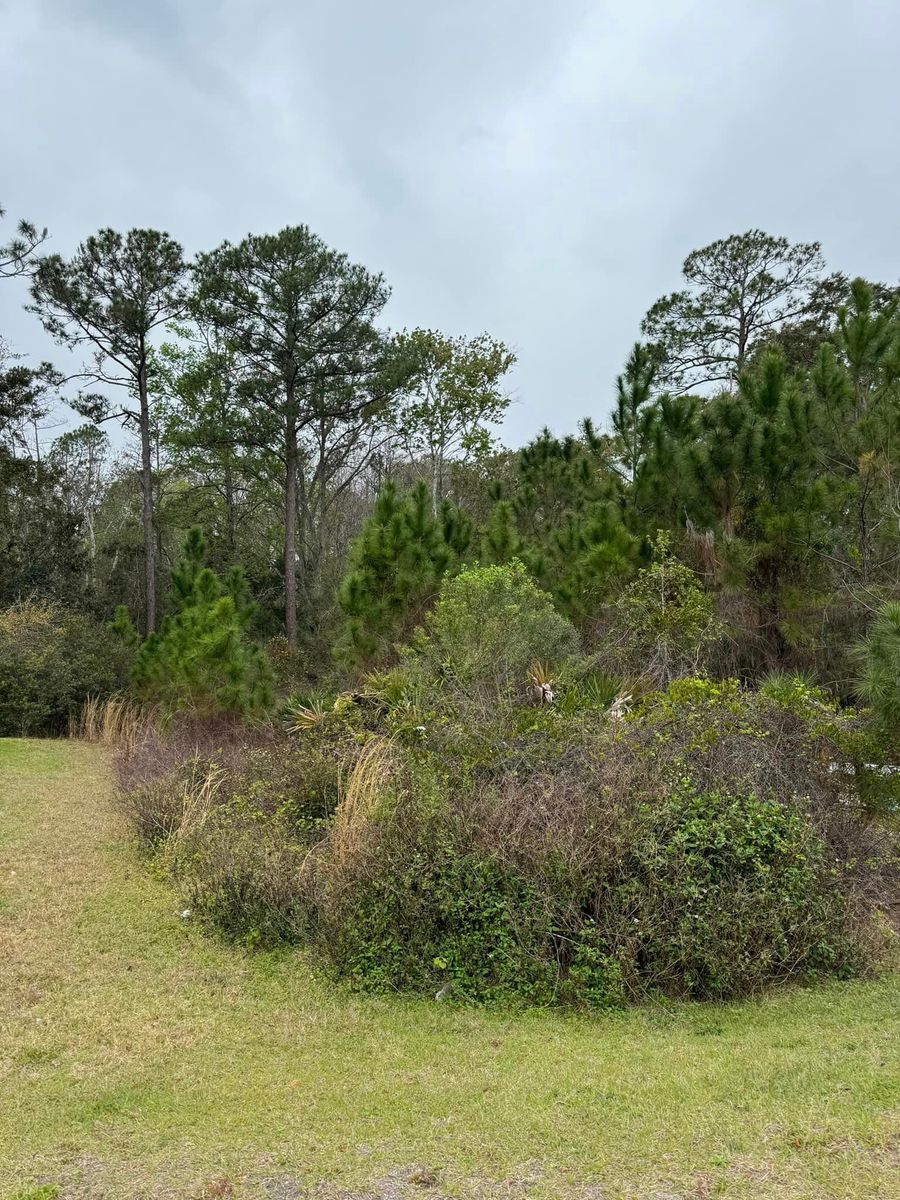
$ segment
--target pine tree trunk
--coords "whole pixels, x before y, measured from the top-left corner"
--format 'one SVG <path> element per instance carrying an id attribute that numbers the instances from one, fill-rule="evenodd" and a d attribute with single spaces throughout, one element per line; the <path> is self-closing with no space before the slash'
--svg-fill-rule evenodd
<path id="1" fill-rule="evenodd" d="M 146 366 L 145 362 L 140 365 L 138 375 L 138 386 L 140 409 L 139 419 L 141 444 L 141 460 L 142 518 L 144 554 L 145 633 L 150 634 L 156 629 L 156 562 L 153 511 L 153 484 L 149 408 Z"/>
<path id="2" fill-rule="evenodd" d="M 235 565 L 236 556 L 236 529 L 235 496 L 232 468 L 230 454 L 226 461 L 224 471 L 224 495 L 226 511 L 226 544 L 229 566 Z"/>
<path id="3" fill-rule="evenodd" d="M 284 570 L 285 626 L 287 640 L 292 647 L 296 647 L 298 639 L 297 614 L 297 587 L 296 564 L 298 455 L 297 434 L 292 405 L 288 405 L 285 429 L 285 480 L 284 499 L 285 511 L 284 534 Z"/>
<path id="4" fill-rule="evenodd" d="M 432 454 L 431 502 L 433 516 L 437 517 L 438 505 L 442 489 L 441 484 L 441 462 L 438 454 Z"/>

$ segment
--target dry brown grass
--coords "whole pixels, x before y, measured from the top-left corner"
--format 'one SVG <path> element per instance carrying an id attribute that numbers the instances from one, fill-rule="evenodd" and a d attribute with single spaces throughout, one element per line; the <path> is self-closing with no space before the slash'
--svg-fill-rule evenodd
<path id="1" fill-rule="evenodd" d="M 203 830 L 216 806 L 226 774 L 222 767 L 211 763 L 198 762 L 195 770 L 181 780 L 172 822 L 157 850 L 160 865 L 174 864 L 191 841 L 202 835 Z"/>
<path id="2" fill-rule="evenodd" d="M 379 813 L 383 815 L 394 794 L 400 763 L 391 741 L 385 738 L 376 738 L 368 743 L 358 758 L 348 778 L 327 834 L 307 855 L 301 874 L 303 886 L 315 900 L 325 921 L 333 910 L 337 899 L 360 869 L 367 841 L 376 828 L 374 820 Z"/>
<path id="3" fill-rule="evenodd" d="M 352 861 L 358 853 L 364 837 L 365 829 L 391 795 L 393 781 L 399 767 L 390 740 L 383 738 L 376 738 L 369 742 L 358 759 L 349 777 L 341 799 L 335 812 L 334 820 L 327 839 L 329 850 L 337 864 Z"/>
<path id="4" fill-rule="evenodd" d="M 89 697 L 83 706 L 81 712 L 70 720 L 69 736 L 109 748 L 130 750 L 139 742 L 144 740 L 159 728 L 160 714 L 156 708 L 138 703 L 126 695 L 118 695 L 106 698 Z"/>

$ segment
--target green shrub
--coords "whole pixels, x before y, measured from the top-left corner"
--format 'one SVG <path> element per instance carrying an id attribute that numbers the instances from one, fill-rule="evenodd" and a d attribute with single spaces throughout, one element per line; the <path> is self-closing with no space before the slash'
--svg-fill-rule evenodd
<path id="1" fill-rule="evenodd" d="M 824 848 L 799 808 L 770 799 L 696 791 L 688 782 L 659 804 L 642 806 L 636 826 L 633 846 L 620 865 L 621 881 L 613 890 L 610 946 L 633 980 L 666 993 L 702 999 L 725 999 L 749 994 L 783 979 L 809 977 L 819 974 L 855 975 L 862 961 L 847 931 L 846 900 L 833 890 L 827 877 Z M 628 915 L 626 921 L 616 920 L 615 912 Z"/>
<path id="2" fill-rule="evenodd" d="M 583 922 L 574 939 L 572 953 L 562 991 L 562 997 L 569 1002 L 595 1009 L 615 1008 L 623 1006 L 626 996 L 624 987 L 622 966 L 615 954 L 611 953 L 604 932 L 593 919 L 588 918 Z"/>
<path id="3" fill-rule="evenodd" d="M 420 828 L 420 838 L 410 838 L 408 829 L 399 846 L 385 838 L 366 858 L 366 867 L 347 889 L 327 946 L 340 973 L 369 990 L 419 992 L 437 991 L 448 982 L 457 998 L 481 1001 L 523 999 L 537 1004 L 553 1000 L 556 973 L 549 927 L 538 896 L 527 880 L 492 858 L 466 852 L 452 842 L 435 839 Z"/>
<path id="4" fill-rule="evenodd" d="M 630 714 L 607 715 L 599 706 L 574 706 L 570 713 L 495 700 L 494 715 L 470 729 L 471 708 L 457 699 L 423 712 L 434 696 L 405 664 L 362 693 L 342 696 L 332 705 L 298 707 L 293 736 L 196 761 L 164 790 L 142 793 L 167 829 L 157 854 L 174 871 L 197 913 L 244 942 L 300 941 L 315 946 L 322 961 L 361 988 L 434 994 L 448 987 L 459 999 L 608 1008 L 654 995 L 724 999 L 822 975 L 845 977 L 877 966 L 884 949 L 879 915 L 897 894 L 897 837 L 868 817 L 851 753 L 859 720 L 796 679 L 754 694 L 735 682 L 685 678 L 641 699 Z M 441 699 L 456 695 L 447 659 L 419 646 L 415 652 L 447 672 Z"/>
<path id="5" fill-rule="evenodd" d="M 639 571 L 634 581 L 626 587 L 614 608 L 618 638 L 615 656 L 622 669 L 664 686 L 675 678 L 696 673 L 702 666 L 704 652 L 723 634 L 723 627 L 716 619 L 713 599 L 703 590 L 695 573 L 671 553 L 669 535 L 661 530 L 654 545 L 654 562 Z"/>
<path id="6" fill-rule="evenodd" d="M 263 820 L 248 804 L 232 800 L 217 806 L 201 827 L 189 828 L 161 848 L 159 857 L 181 884 L 193 915 L 245 945 L 272 946 L 284 941 L 296 941 L 303 935 L 308 923 L 306 906 L 298 881 L 308 846 L 302 841 L 298 841 L 288 821 L 276 815 Z"/>
<path id="7" fill-rule="evenodd" d="M 467 694 L 479 693 L 495 700 L 508 700 L 527 688 L 530 671 L 537 662 L 556 669 L 579 654 L 579 640 L 575 628 L 555 608 L 550 597 L 535 584 L 520 561 L 515 560 L 508 565 L 472 567 L 444 581 L 435 608 L 426 619 L 425 632 L 414 643 L 407 662 L 411 670 L 430 679 L 443 681 L 450 690 Z"/>
<path id="8" fill-rule="evenodd" d="M 21 736 L 65 732 L 69 721 L 89 696 L 105 697 L 121 689 L 127 681 L 131 655 L 127 648 L 111 640 L 106 630 L 85 616 L 67 611 L 55 605 L 36 602 L 22 602 L 0 612 L 0 736 Z"/>

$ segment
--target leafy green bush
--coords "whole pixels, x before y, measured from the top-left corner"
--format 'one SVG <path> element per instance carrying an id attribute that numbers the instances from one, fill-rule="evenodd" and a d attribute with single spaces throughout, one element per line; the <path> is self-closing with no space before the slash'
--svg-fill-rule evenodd
<path id="1" fill-rule="evenodd" d="M 537 893 L 529 881 L 490 856 L 468 853 L 451 839 L 438 837 L 432 830 L 417 825 L 414 840 L 407 835 L 395 842 L 389 836 L 376 842 L 366 858 L 366 865 L 343 894 L 341 906 L 332 914 L 327 943 L 340 973 L 361 987 L 383 991 L 436 991 L 448 983 L 456 997 L 482 1001 L 522 999 L 537 1003 L 553 1001 L 556 975 L 551 932 Z"/>
<path id="2" fill-rule="evenodd" d="M 704 651 L 722 635 L 723 628 L 716 619 L 713 599 L 701 587 L 695 573 L 676 558 L 670 548 L 670 536 L 661 530 L 654 545 L 654 562 L 639 571 L 635 580 L 626 587 L 615 606 L 619 639 L 616 651 L 619 664 L 625 670 L 664 686 L 675 678 L 696 673 L 701 666 Z"/>
<path id="3" fill-rule="evenodd" d="M 286 940 L 297 941 L 308 927 L 307 910 L 298 881 L 308 845 L 297 837 L 288 820 L 277 814 L 262 820 L 252 805 L 233 799 L 215 806 L 201 826 L 184 826 L 159 850 L 159 861 L 169 867 L 181 884 L 194 916 L 209 923 L 229 937 L 249 945 L 270 946 Z"/>
<path id="4" fill-rule="evenodd" d="M 666 993 L 706 999 L 727 998 L 751 993 L 781 979 L 827 974 L 855 974 L 861 965 L 860 953 L 847 932 L 846 899 L 831 888 L 825 870 L 825 849 L 798 807 L 775 800 L 698 791 L 687 782 L 661 803 L 641 807 L 632 848 L 619 866 L 621 880 L 612 892 L 611 948 L 634 984 L 639 978 Z"/>
<path id="5" fill-rule="evenodd" d="M 111 640 L 106 630 L 84 615 L 73 613 L 54 605 L 36 602 L 22 602 L 0 612 L 0 736 L 19 736 L 65 732 L 69 720 L 89 696 L 107 696 L 121 689 L 127 680 L 131 656 L 127 648 Z"/>
<path id="6" fill-rule="evenodd" d="M 415 640 L 405 663 L 414 674 L 443 682 L 452 691 L 468 694 L 478 693 L 499 701 L 523 694 L 528 684 L 530 671 L 538 661 L 555 668 L 574 658 L 579 652 L 579 636 L 569 621 L 557 612 L 549 595 L 536 586 L 522 563 L 516 560 L 507 565 L 472 567 L 443 582 L 436 606 L 426 619 L 424 633 Z"/>

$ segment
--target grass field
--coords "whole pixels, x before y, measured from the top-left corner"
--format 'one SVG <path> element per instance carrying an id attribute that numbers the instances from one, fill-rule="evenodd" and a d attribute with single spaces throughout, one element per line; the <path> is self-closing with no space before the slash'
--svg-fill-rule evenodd
<path id="1" fill-rule="evenodd" d="M 865 1200 L 900 1198 L 900 990 L 897 979 L 792 992 L 752 1004 L 648 1009 L 592 1019 L 546 1013 L 496 1014 L 399 999 L 351 997 L 320 978 L 301 955 L 253 956 L 214 941 L 179 918 L 179 897 L 147 872 L 115 811 L 103 752 L 72 742 L 0 741 L 0 1197 L 265 1197 L 274 1200 L 303 1196 L 605 1197 L 851 1198 Z"/>

